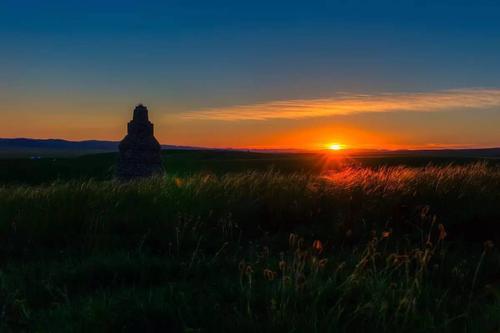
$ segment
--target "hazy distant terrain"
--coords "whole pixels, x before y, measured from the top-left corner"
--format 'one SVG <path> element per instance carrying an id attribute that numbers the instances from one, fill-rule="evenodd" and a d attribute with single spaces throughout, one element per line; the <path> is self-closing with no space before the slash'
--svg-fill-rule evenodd
<path id="1" fill-rule="evenodd" d="M 90 140 L 84 141 L 70 141 L 58 139 L 0 138 L 0 158 L 27 157 L 45 157 L 78 156 L 97 153 L 118 151 L 118 146 L 119 142 L 115 141 Z M 447 149 L 425 150 L 350 150 L 346 153 L 353 156 L 379 157 L 384 156 L 433 157 L 472 158 L 500 158 L 500 148 L 483 148 L 479 149 Z M 175 145 L 162 145 L 162 149 L 175 150 L 195 150 L 238 151 L 237 149 L 216 149 L 204 147 L 177 146 Z M 253 149 L 249 150 L 241 149 L 239 151 L 245 151 L 275 153 L 304 153 L 304 150 L 296 149 Z"/>
<path id="2" fill-rule="evenodd" d="M 82 141 L 71 141 L 59 139 L 40 139 L 18 138 L 8 139 L 4 138 L 0 138 L 0 158 L 27 157 L 35 158 L 40 157 L 82 156 L 82 155 L 106 152 L 114 152 L 118 151 L 119 142 L 115 141 L 90 140 Z M 167 149 L 190 149 L 190 147 L 167 145 L 163 145 L 162 148 Z"/>

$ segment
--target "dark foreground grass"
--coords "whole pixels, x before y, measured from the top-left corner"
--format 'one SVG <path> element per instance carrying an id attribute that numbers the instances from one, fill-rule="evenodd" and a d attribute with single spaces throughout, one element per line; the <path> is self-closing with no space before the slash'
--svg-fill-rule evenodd
<path id="1" fill-rule="evenodd" d="M 183 177 L 172 176 L 123 184 L 112 181 L 70 181 L 41 186 L 5 186 L 0 191 L 0 330 L 53 332 L 62 331 L 177 331 L 184 332 L 239 331 L 258 332 L 403 331 L 407 332 L 448 331 L 489 332 L 500 326 L 500 254 L 494 246 L 500 239 L 500 168 L 480 164 L 465 166 L 410 168 L 406 167 L 345 169 L 322 176 L 268 172 L 239 173 L 216 176 L 199 174 Z"/>

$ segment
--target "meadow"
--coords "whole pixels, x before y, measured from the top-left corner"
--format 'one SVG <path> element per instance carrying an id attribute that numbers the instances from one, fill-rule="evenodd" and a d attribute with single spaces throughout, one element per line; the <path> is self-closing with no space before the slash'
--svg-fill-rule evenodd
<path id="1" fill-rule="evenodd" d="M 114 154 L 103 154 L 76 158 L 32 160 L 0 160 L 0 331 L 77 332 L 92 330 L 103 332 L 169 331 L 174 332 L 222 332 L 238 330 L 244 332 L 495 332 L 500 326 L 500 253 L 495 245 L 500 243 L 500 167 L 496 161 L 455 161 L 400 158 L 345 160 L 311 155 L 204 152 L 166 152 L 167 176 L 124 183 L 112 179 Z"/>

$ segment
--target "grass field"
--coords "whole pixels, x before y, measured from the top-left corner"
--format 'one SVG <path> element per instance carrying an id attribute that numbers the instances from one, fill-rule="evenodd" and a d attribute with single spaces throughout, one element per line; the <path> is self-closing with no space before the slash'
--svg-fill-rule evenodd
<path id="1" fill-rule="evenodd" d="M 205 173 L 221 175 L 234 172 L 265 171 L 274 170 L 283 173 L 296 173 L 319 174 L 327 170 L 343 168 L 347 166 L 366 167 L 396 166 L 401 165 L 416 167 L 421 167 L 429 164 L 436 165 L 448 165 L 452 163 L 456 165 L 470 164 L 480 161 L 487 161 L 487 163 L 500 165 L 500 159 L 482 159 L 466 157 L 406 156 L 385 156 L 373 155 L 338 158 L 334 155 L 309 153 L 296 154 L 292 153 L 259 153 L 236 151 L 193 150 L 167 150 L 162 152 L 167 171 L 171 175 L 185 176 L 200 173 Z M 109 180 L 113 178 L 114 168 L 117 158 L 117 153 L 104 153 L 74 157 L 69 156 L 49 157 L 38 159 L 20 158 L 4 159 L 0 158 L 0 184 L 29 184 L 34 185 L 58 181 L 95 179 L 96 180 Z"/>
<path id="2" fill-rule="evenodd" d="M 237 331 L 246 332 L 457 332 L 496 332 L 500 326 L 500 253 L 495 246 L 500 240 L 500 166 L 492 162 L 481 162 L 437 160 L 413 159 L 402 158 L 341 160 L 313 155 L 267 155 L 246 153 L 188 152 L 167 152 L 165 158 L 168 173 L 166 177 L 123 183 L 111 180 L 115 155 L 107 154 L 68 159 L 16 160 L 0 161 L 0 271 L 0 331 L 77 332 L 92 330 L 100 332 L 172 331 L 187 332 Z"/>

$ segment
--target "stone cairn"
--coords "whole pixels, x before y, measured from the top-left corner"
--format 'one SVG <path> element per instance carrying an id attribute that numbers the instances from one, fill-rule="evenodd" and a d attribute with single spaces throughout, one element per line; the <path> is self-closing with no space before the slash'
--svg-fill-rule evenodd
<path id="1" fill-rule="evenodd" d="M 119 150 L 120 154 L 117 166 L 117 176 L 119 179 L 126 180 L 143 177 L 149 177 L 153 175 L 164 173 L 160 154 L 161 146 L 154 136 L 153 124 L 148 120 L 148 109 L 140 103 L 134 110 L 133 115 L 133 119 L 128 124 L 128 133 L 119 145 Z"/>

